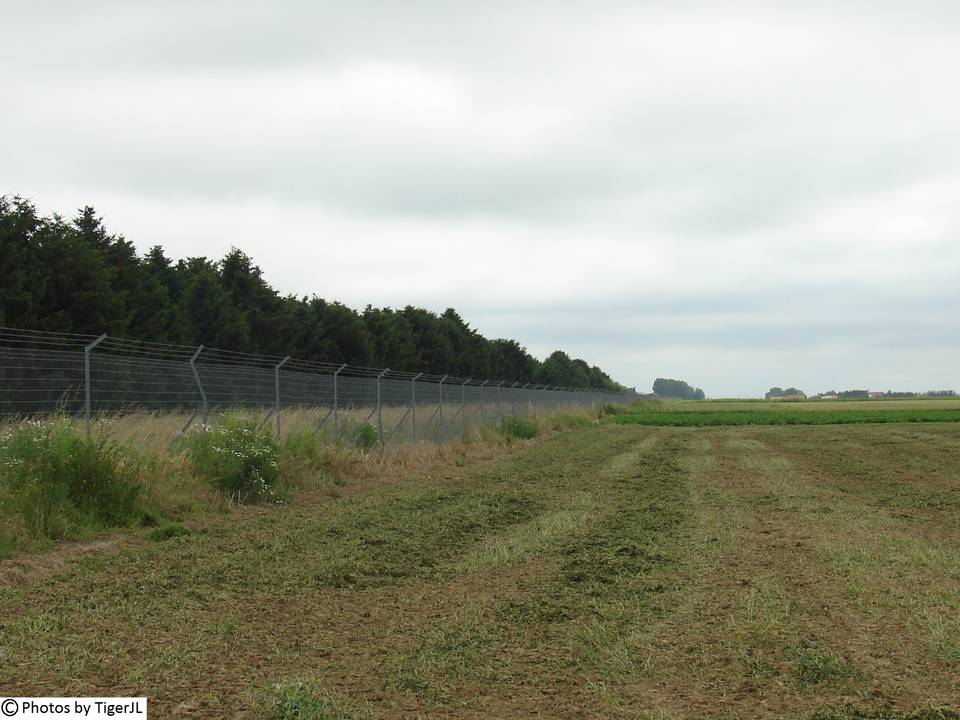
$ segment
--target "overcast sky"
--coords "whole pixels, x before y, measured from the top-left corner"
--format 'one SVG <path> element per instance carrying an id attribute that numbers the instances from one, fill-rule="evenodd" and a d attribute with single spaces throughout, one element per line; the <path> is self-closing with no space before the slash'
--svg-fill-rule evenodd
<path id="1" fill-rule="evenodd" d="M 455 307 L 483 335 L 516 338 L 540 358 L 558 347 L 601 366 L 625 384 L 648 390 L 655 376 L 682 377 L 714 396 L 758 396 L 774 384 L 808 390 L 960 388 L 960 4 L 953 0 L 574 2 L 163 2 L 0 2 L 4 27 L 0 47 L 0 192 L 31 196 L 42 213 L 66 213 L 89 203 L 141 250 L 160 243 L 171 256 L 222 256 L 234 244 L 252 255 L 278 290 L 365 305 Z"/>

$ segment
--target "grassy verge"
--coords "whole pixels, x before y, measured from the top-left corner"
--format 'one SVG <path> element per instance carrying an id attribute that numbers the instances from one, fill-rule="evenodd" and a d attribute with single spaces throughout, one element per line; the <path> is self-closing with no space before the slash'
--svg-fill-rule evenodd
<path id="1" fill-rule="evenodd" d="M 541 417 L 513 417 L 492 428 L 473 428 L 462 440 L 442 447 L 401 445 L 384 455 L 375 429 L 361 425 L 350 443 L 332 444 L 310 424 L 287 432 L 279 442 L 270 427 L 243 413 L 227 413 L 209 428 L 196 427 L 185 437 L 176 436 L 171 429 L 178 424 L 162 417 L 133 415 L 97 423 L 90 438 L 79 424 L 65 417 L 8 425 L 0 434 L 0 559 L 22 551 L 42 551 L 58 540 L 86 540 L 109 531 L 138 526 L 152 526 L 151 539 L 166 539 L 183 521 L 249 504 L 289 502 L 297 493 L 342 486 L 361 477 L 367 477 L 394 463 L 423 466 L 458 449 L 473 446 L 497 448 L 595 424 L 601 411 L 572 410 Z"/>

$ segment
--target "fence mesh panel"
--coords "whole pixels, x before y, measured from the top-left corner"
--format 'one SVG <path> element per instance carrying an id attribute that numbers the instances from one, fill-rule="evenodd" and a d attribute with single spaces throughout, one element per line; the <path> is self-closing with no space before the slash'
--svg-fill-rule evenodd
<path id="1" fill-rule="evenodd" d="M 178 421 L 170 424 L 183 432 L 192 425 L 214 423 L 227 412 L 242 411 L 273 425 L 277 433 L 311 431 L 329 442 L 396 444 L 414 442 L 444 442 L 463 437 L 479 427 L 495 425 L 512 416 L 522 417 L 566 408 L 628 402 L 635 393 L 526 384 L 513 381 L 438 376 L 242 353 L 210 348 L 153 343 L 101 336 L 40 332 L 0 328 L 0 421 L 57 414 L 90 420 L 139 413 L 164 416 Z"/>

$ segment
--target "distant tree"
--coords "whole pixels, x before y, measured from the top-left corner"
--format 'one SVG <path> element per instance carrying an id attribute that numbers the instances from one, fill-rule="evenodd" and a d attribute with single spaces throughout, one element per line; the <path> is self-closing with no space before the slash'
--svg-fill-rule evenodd
<path id="1" fill-rule="evenodd" d="M 38 314 L 38 297 L 45 292 L 45 271 L 38 257 L 38 244 L 35 237 L 43 222 L 37 215 L 32 205 L 23 198 L 0 196 L 0 281 L 0 324 L 36 328 L 40 326 Z"/>
<path id="2" fill-rule="evenodd" d="M 657 378 L 653 385 L 653 391 L 659 397 L 675 399 L 703 399 L 704 395 L 703 391 L 698 388 L 694 388 L 686 382 L 672 379 Z"/>
<path id="3" fill-rule="evenodd" d="M 765 399 L 776 399 L 787 398 L 794 399 L 801 398 L 805 399 L 806 395 L 803 391 L 795 387 L 789 387 L 785 390 L 779 387 L 772 387 L 765 395 Z"/>
<path id="4" fill-rule="evenodd" d="M 250 331 L 246 320 L 238 308 L 231 304 L 229 295 L 222 285 L 215 265 L 202 257 L 179 262 L 177 270 L 187 277 L 180 303 L 181 310 L 191 338 L 203 338 L 210 346 L 245 352 L 250 350 Z"/>
<path id="5" fill-rule="evenodd" d="M 865 390 L 847 390 L 837 393 L 838 398 L 849 399 L 865 399 L 869 398 L 869 391 Z"/>
<path id="6" fill-rule="evenodd" d="M 538 369 L 539 363 L 516 340 L 497 339 L 492 341 L 491 354 L 492 358 L 491 363 L 493 368 L 492 375 L 499 378 L 508 378 L 524 383 L 533 382 Z"/>
<path id="7" fill-rule="evenodd" d="M 230 305 L 238 311 L 249 331 L 248 351 L 283 355 L 288 353 L 289 339 L 279 334 L 282 301 L 278 294 L 263 278 L 261 269 L 255 265 L 250 257 L 237 248 L 233 248 L 217 265 L 220 285 L 228 296 Z"/>

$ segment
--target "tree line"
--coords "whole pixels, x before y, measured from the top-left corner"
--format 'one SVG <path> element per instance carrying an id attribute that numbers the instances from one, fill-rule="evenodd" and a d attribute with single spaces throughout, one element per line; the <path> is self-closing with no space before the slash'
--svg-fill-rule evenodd
<path id="1" fill-rule="evenodd" d="M 684 381 L 664 378 L 657 378 L 653 384 L 653 391 L 658 397 L 675 399 L 696 400 L 702 400 L 706 397 L 702 389 L 693 387 Z"/>
<path id="2" fill-rule="evenodd" d="M 541 362 L 514 339 L 488 339 L 469 326 L 452 307 L 439 314 L 412 305 L 400 309 L 367 307 L 361 311 L 315 296 L 282 295 L 264 279 L 261 269 L 241 250 L 233 249 L 219 261 L 195 256 L 173 262 L 158 245 L 141 256 L 124 236 L 109 233 L 92 207 L 85 207 L 70 221 L 58 215 L 40 217 L 31 201 L 17 196 L 0 196 L 0 325 L 54 332 L 112 335 L 155 342 L 210 346 L 242 352 L 293 356 L 300 359 L 466 377 L 507 379 L 540 384 L 611 389 L 622 388 L 605 371 L 557 350 Z"/>

